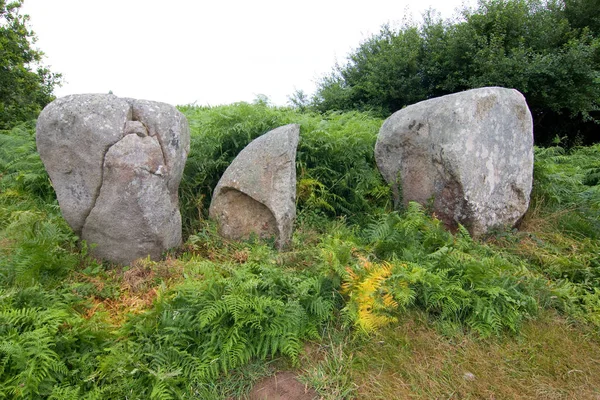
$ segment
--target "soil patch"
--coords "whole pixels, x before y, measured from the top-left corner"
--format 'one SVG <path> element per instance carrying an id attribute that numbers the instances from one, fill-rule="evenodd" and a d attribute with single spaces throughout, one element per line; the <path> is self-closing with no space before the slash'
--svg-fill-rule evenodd
<path id="1" fill-rule="evenodd" d="M 296 375 L 291 371 L 277 373 L 276 375 L 263 379 L 257 383 L 249 393 L 249 400 L 313 400 L 319 398 L 318 394 L 311 388 L 309 388 L 297 380 Z"/>

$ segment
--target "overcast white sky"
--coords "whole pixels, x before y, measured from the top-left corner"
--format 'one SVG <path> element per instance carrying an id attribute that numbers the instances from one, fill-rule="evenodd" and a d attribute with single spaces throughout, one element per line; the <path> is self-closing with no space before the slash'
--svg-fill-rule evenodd
<path id="1" fill-rule="evenodd" d="M 386 23 L 397 25 L 408 17 L 420 22 L 423 11 L 431 7 L 439 11 L 444 18 L 452 17 L 458 6 L 475 4 L 475 0 L 371 0 L 367 1 L 311 0 L 223 0 L 219 1 L 185 0 L 25 0 L 22 12 L 30 15 L 30 25 L 38 37 L 37 47 L 46 53 L 45 63 L 64 76 L 65 84 L 56 90 L 57 96 L 78 93 L 106 93 L 110 90 L 119 96 L 161 101 L 177 105 L 196 103 L 200 105 L 227 104 L 238 101 L 252 101 L 259 93 L 268 96 L 275 105 L 286 105 L 288 96 L 299 88 L 310 94 L 314 92 L 316 81 L 331 70 L 336 61 L 343 63 L 347 54 Z"/>

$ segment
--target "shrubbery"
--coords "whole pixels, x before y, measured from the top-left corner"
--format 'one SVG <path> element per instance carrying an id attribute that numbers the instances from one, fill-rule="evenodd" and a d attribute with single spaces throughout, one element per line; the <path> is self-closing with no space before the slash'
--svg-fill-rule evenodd
<path id="1" fill-rule="evenodd" d="M 185 232 L 191 232 L 198 227 L 199 221 L 207 217 L 213 189 L 229 164 L 250 141 L 276 127 L 291 123 L 298 123 L 302 128 L 298 147 L 296 167 L 297 171 L 298 195 L 297 201 L 298 209 L 333 216 L 345 215 L 357 220 L 389 202 L 389 191 L 376 168 L 373 149 L 381 120 L 364 113 L 329 113 L 324 115 L 270 107 L 263 103 L 253 104 L 239 103 L 233 105 L 214 107 L 180 107 L 181 111 L 188 117 L 192 134 L 191 148 L 180 189 L 180 199 Z"/>
<path id="2" fill-rule="evenodd" d="M 0 399 L 231 398 L 245 393 L 244 383 L 219 385 L 252 360 L 266 361 L 281 356 L 296 366 L 305 340 L 323 341 L 325 333 L 353 331 L 368 335 L 389 324 L 398 323 L 410 310 L 418 312 L 448 337 L 464 331 L 477 337 L 518 333 L 523 320 L 534 318 L 540 309 L 554 309 L 572 320 L 600 327 L 600 146 L 536 149 L 534 190 L 530 209 L 518 229 L 497 232 L 482 241 L 472 239 L 462 227 L 453 235 L 422 207 L 412 202 L 405 210 L 391 212 L 390 192 L 376 168 L 373 150 L 382 115 L 422 99 L 482 85 L 506 85 L 524 91 L 535 117 L 537 141 L 566 136 L 568 147 L 592 136 L 600 91 L 598 79 L 599 26 L 595 0 L 538 1 L 534 0 L 483 0 L 475 11 L 464 11 L 463 20 L 452 24 L 427 17 L 422 26 L 407 26 L 396 32 L 388 28 L 361 45 L 347 64 L 322 81 L 313 112 L 300 91 L 294 99 L 297 109 L 271 107 L 264 101 L 215 107 L 181 106 L 191 125 L 191 149 L 179 194 L 186 242 L 157 262 L 142 260 L 126 268 L 89 258 L 87 244 L 79 242 L 62 217 L 52 185 L 35 148 L 34 121 L 30 121 L 50 99 L 58 77 L 43 68 L 32 72 L 29 62 L 39 62 L 41 53 L 30 48 L 26 19 L 15 13 L 22 1 L 0 2 L 0 130 L 0 154 Z M 267 131 L 290 122 L 301 124 L 301 136 L 297 158 L 297 221 L 291 249 L 282 253 L 254 239 L 237 244 L 220 238 L 207 216 L 212 191 L 225 169 L 244 146 Z M 333 359 L 324 381 L 333 380 L 349 396 L 347 376 L 338 376 L 353 360 Z"/>
<path id="3" fill-rule="evenodd" d="M 421 23 L 405 25 L 396 30 L 389 27 L 383 27 L 380 33 L 368 39 L 349 55 L 347 63 L 338 67 L 320 82 L 313 105 L 317 110 L 372 110 L 385 117 L 407 105 L 430 98 L 484 86 L 499 86 L 517 89 L 524 94 L 534 117 L 536 144 L 548 144 L 556 137 L 568 139 L 569 145 L 594 142 L 598 140 L 600 101 L 600 40 L 597 15 L 597 1 L 516 0 L 480 0 L 476 9 L 463 9 L 461 18 L 456 21 L 442 21 L 429 12 Z"/>
<path id="4" fill-rule="evenodd" d="M 52 72 L 41 64 L 43 53 L 33 47 L 35 36 L 28 26 L 28 16 L 20 14 L 20 8 L 24 0 L 0 0 L 0 129 L 10 129 L 17 123 L 27 121 L 36 117 L 45 105 L 54 99 L 53 90 L 55 86 L 60 84 L 61 76 Z"/>

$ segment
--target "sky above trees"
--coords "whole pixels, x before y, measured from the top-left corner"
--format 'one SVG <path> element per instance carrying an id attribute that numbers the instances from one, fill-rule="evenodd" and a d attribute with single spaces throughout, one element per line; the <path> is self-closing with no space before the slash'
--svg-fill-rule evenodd
<path id="1" fill-rule="evenodd" d="M 21 12 L 30 15 L 30 26 L 38 36 L 37 45 L 46 55 L 45 62 L 52 71 L 64 74 L 64 85 L 54 90 L 57 96 L 78 93 L 106 93 L 111 91 L 117 95 L 182 104 L 214 105 L 253 100 L 259 95 L 266 95 L 274 104 L 283 105 L 295 90 L 314 91 L 317 80 L 331 71 L 336 62 L 344 63 L 346 55 L 387 23 L 397 27 L 409 18 L 420 22 L 422 13 L 431 6 L 445 18 L 453 17 L 457 8 L 476 3 L 471 0 L 376 0 L 361 2 L 309 0 L 298 2 L 269 0 L 216 2 L 184 0 L 159 1 L 155 0 L 52 0 L 26 0 Z"/>

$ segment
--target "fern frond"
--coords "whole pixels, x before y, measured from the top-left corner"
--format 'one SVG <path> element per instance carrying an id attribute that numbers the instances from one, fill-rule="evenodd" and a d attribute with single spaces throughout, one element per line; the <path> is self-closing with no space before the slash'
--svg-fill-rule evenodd
<path id="1" fill-rule="evenodd" d="M 174 399 L 174 398 L 169 389 L 167 384 L 163 381 L 159 380 L 153 385 L 150 395 L 151 400 L 170 400 Z"/>

